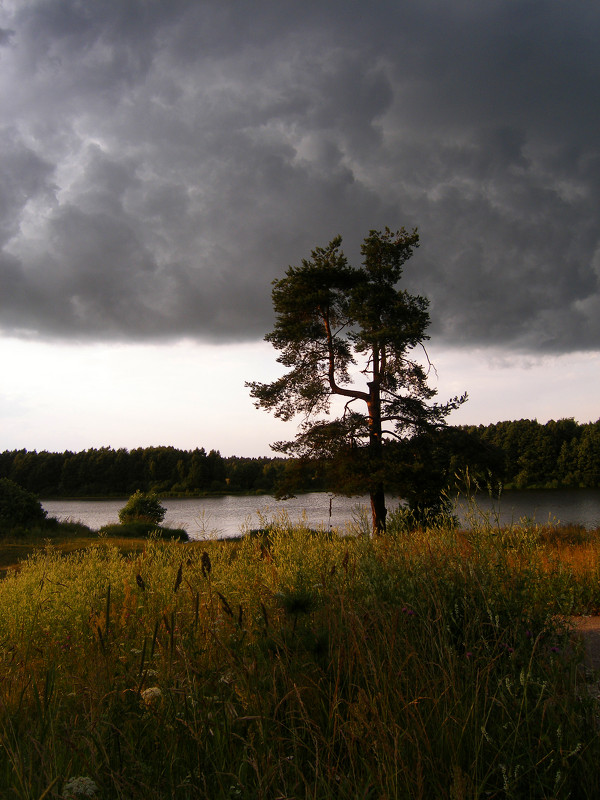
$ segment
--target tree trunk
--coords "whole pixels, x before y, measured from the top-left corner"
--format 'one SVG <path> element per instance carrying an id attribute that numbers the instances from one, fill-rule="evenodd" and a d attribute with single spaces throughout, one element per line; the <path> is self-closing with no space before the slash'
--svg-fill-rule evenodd
<path id="1" fill-rule="evenodd" d="M 382 439 L 381 406 L 379 378 L 379 348 L 373 348 L 373 380 L 368 383 L 369 391 L 369 399 L 367 403 L 369 419 L 369 434 L 370 468 L 376 483 L 370 488 L 370 497 L 373 527 L 373 536 L 385 535 L 387 510 L 385 504 L 384 486 L 380 479 L 382 464 Z"/>
<path id="2" fill-rule="evenodd" d="M 386 534 L 386 523 L 387 511 L 385 503 L 385 497 L 383 485 L 379 484 L 370 494 L 370 501 L 372 514 L 373 534 L 375 536 Z"/>

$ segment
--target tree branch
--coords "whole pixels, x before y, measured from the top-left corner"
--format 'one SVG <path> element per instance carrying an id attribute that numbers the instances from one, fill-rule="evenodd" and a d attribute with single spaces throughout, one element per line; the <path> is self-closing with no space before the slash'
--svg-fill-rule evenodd
<path id="1" fill-rule="evenodd" d="M 369 393 L 358 390 L 346 389 L 337 385 L 335 375 L 335 354 L 331 329 L 328 316 L 321 308 L 320 310 L 326 334 L 328 353 L 328 380 L 330 388 L 333 394 L 364 400 L 366 403 L 369 399 Z"/>

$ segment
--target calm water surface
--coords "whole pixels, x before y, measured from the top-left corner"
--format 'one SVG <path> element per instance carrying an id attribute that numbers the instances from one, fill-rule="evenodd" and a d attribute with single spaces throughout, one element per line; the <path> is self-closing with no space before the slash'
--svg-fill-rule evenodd
<path id="1" fill-rule="evenodd" d="M 279 514 L 286 513 L 293 523 L 304 519 L 312 527 L 335 527 L 343 531 L 348 525 L 370 515 L 368 498 L 331 496 L 325 493 L 311 493 L 280 502 L 269 496 L 251 497 L 230 496 L 194 499 L 166 499 L 161 502 L 167 510 L 164 524 L 170 527 L 184 528 L 192 538 L 223 537 L 237 535 L 245 530 L 259 527 Z M 463 500 L 459 500 L 457 510 L 463 524 L 468 524 L 470 519 L 483 515 L 500 524 L 506 524 L 526 518 L 541 523 L 551 522 L 578 523 L 590 528 L 600 527 L 600 490 L 549 490 L 545 491 L 506 492 L 498 503 L 484 497 L 478 498 L 474 507 L 469 508 Z M 118 512 L 125 504 L 125 500 L 43 500 L 42 504 L 48 515 L 63 520 L 79 521 L 95 530 L 106 524 L 118 523 Z M 389 498 L 388 508 L 393 509 L 399 504 L 397 499 Z"/>
<path id="2" fill-rule="evenodd" d="M 463 499 L 459 497 L 457 510 L 461 521 L 466 524 L 475 517 L 481 519 L 483 515 L 494 523 L 498 522 L 503 525 L 526 520 L 531 520 L 541 524 L 550 522 L 555 524 L 566 523 L 580 524 L 589 529 L 600 528 L 600 490 L 583 489 L 579 490 L 547 490 L 505 491 L 499 501 L 493 501 L 486 497 L 477 496 L 475 503 L 470 506 Z"/>
<path id="3" fill-rule="evenodd" d="M 324 493 L 312 493 L 280 502 L 270 496 L 229 496 L 189 499 L 165 499 L 160 501 L 167 511 L 163 524 L 170 527 L 184 528 L 192 538 L 220 537 L 235 536 L 248 529 L 262 527 L 264 523 L 283 513 L 287 514 L 292 522 L 306 520 L 311 527 L 329 526 L 342 528 L 367 509 L 368 498 L 354 498 L 332 497 Z M 106 524 L 118 523 L 118 512 L 125 504 L 124 500 L 45 500 L 41 502 L 48 515 L 64 520 L 80 521 L 95 530 Z"/>

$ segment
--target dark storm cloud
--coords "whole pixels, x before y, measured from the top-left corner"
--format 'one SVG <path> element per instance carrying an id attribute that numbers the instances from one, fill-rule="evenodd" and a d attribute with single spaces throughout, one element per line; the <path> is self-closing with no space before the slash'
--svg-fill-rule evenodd
<path id="1" fill-rule="evenodd" d="M 419 226 L 423 244 L 405 271 L 406 286 L 431 298 L 434 336 L 448 344 L 505 344 L 525 350 L 559 352 L 600 347 L 600 249 L 598 215 L 600 200 L 600 11 L 587 1 L 473 2 L 273 3 L 155 1 L 86 3 L 64 0 L 19 0 L 0 10 L 0 323 L 6 333 L 43 337 L 141 340 L 186 337 L 217 341 L 259 338 L 271 325 L 270 281 L 340 232 L 349 258 L 357 260 L 359 240 L 373 227 Z"/>

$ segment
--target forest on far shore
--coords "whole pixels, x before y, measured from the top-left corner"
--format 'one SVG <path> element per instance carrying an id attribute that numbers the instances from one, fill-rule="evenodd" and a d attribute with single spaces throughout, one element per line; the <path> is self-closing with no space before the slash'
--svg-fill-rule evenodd
<path id="1" fill-rule="evenodd" d="M 293 467 L 297 491 L 322 491 L 327 489 L 318 462 L 300 465 L 292 459 L 268 458 L 223 457 L 218 451 L 201 448 L 182 450 L 167 445 L 129 450 L 106 447 L 78 452 L 53 453 L 21 450 L 0 453 L 0 478 L 8 478 L 42 498 L 65 497 L 124 497 L 138 490 L 185 496 L 193 496 L 208 493 L 274 493 Z M 506 421 L 484 426 L 449 426 L 428 440 L 422 458 L 431 469 L 440 473 L 448 485 L 468 468 L 471 474 L 484 481 L 489 477 L 507 488 L 600 488 L 600 422 L 581 424 L 569 418 L 540 424 L 535 420 Z"/>

